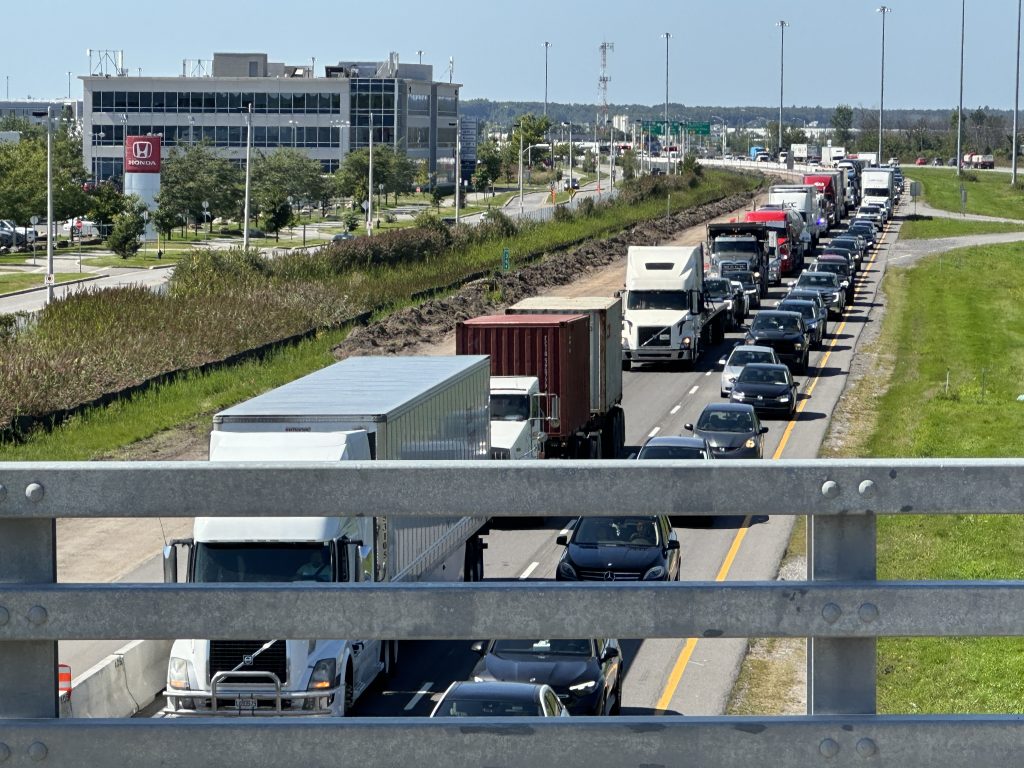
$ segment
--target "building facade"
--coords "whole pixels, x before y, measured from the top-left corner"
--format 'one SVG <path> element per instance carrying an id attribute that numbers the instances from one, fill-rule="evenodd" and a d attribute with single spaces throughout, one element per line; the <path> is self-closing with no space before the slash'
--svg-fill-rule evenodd
<path id="1" fill-rule="evenodd" d="M 205 142 L 221 156 L 243 165 L 251 106 L 252 150 L 266 152 L 285 147 L 299 149 L 320 163 L 326 173 L 336 170 L 348 152 L 369 146 L 371 131 L 374 145 L 388 145 L 416 160 L 426 161 L 432 179 L 441 182 L 453 180 L 457 129 L 459 84 L 433 81 L 433 66 L 401 63 L 393 52 L 386 62 L 345 62 L 325 67 L 323 76 L 316 77 L 312 67 L 269 62 L 265 53 L 215 53 L 209 75 L 156 77 L 108 76 L 83 76 L 83 152 L 85 165 L 99 181 L 123 175 L 125 136 L 160 135 L 164 157 L 184 145 Z"/>

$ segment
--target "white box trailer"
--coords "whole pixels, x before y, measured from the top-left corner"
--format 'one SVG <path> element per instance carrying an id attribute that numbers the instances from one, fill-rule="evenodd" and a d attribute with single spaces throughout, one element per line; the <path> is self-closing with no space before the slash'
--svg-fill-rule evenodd
<path id="1" fill-rule="evenodd" d="M 485 460 L 490 458 L 489 397 L 490 367 L 487 356 L 350 358 L 216 414 L 209 459 L 236 462 L 443 459 Z M 187 581 L 192 583 L 281 582 L 308 581 L 338 583 L 401 581 L 480 580 L 483 574 L 485 518 L 457 517 L 434 519 L 393 517 L 381 508 L 359 517 L 197 517 L 192 539 L 174 542 L 165 550 L 165 580 L 177 581 L 177 545 L 188 549 Z M 263 639 L 240 641 L 190 639 L 174 641 L 168 667 L 166 715 L 342 715 L 375 678 L 397 661 L 397 643 L 385 640 L 329 639 Z"/>

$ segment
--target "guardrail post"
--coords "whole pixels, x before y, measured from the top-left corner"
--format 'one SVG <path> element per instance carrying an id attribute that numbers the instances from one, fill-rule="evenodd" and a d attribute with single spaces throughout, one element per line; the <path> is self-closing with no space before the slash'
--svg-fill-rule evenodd
<path id="1" fill-rule="evenodd" d="M 807 649 L 807 712 L 812 715 L 839 714 L 874 714 L 876 709 L 876 638 L 818 638 L 810 637 Z M 837 516 L 808 516 L 808 578 L 812 581 L 876 581 L 876 517 L 872 512 Z M 844 612 L 855 611 L 863 621 L 872 621 L 877 613 L 875 606 L 839 605 L 830 603 L 822 607 L 822 620 L 833 624 Z"/>
<path id="2" fill-rule="evenodd" d="M 59 717 L 57 655 L 57 643 L 52 641 L 0 641 L 0 718 L 54 718 Z M 15 584 L 53 584 L 56 580 L 56 519 L 18 519 L 4 516 L 5 497 L 15 492 L 13 488 L 6 489 L 0 482 L 0 583 Z M 27 609 L 0 604 L 0 639 L 6 626 L 30 623 L 38 626 L 48 621 L 47 606 L 32 606 Z M 42 499 L 43 487 L 32 483 L 23 491 L 30 503 Z"/>

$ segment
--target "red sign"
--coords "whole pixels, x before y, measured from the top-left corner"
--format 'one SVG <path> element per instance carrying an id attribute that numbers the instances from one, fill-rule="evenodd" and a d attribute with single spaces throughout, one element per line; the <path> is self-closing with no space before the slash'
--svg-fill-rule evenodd
<path id="1" fill-rule="evenodd" d="M 75 228 L 80 231 L 82 230 L 83 224 L 81 220 L 76 220 L 74 224 Z"/>
<path id="2" fill-rule="evenodd" d="M 124 169 L 125 173 L 160 173 L 160 158 L 161 138 L 157 136 L 126 136 L 125 141 L 125 150 Z"/>

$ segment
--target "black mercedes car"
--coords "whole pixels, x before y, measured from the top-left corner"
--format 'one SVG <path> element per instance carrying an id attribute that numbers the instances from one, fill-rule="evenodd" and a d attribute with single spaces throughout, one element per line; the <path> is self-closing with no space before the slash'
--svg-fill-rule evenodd
<path id="1" fill-rule="evenodd" d="M 764 440 L 763 436 L 769 429 L 762 426 L 752 405 L 745 403 L 731 403 L 711 403 L 705 406 L 696 424 L 685 424 L 685 428 L 708 441 L 712 448 L 715 459 L 759 459 L 763 457 Z"/>
<path id="2" fill-rule="evenodd" d="M 556 579 L 568 581 L 639 581 L 678 580 L 680 571 L 680 555 L 678 538 L 667 515 L 613 517 L 582 517 L 577 519 L 571 534 L 557 536 L 556 543 L 566 548 L 556 570 Z"/>
<path id="3" fill-rule="evenodd" d="M 508 681 L 548 684 L 572 715 L 615 715 L 621 708 L 622 671 L 623 661 L 618 641 L 613 639 L 528 639 L 479 641 L 473 644 L 472 649 L 483 656 L 471 674 L 474 681 Z"/>
<path id="4" fill-rule="evenodd" d="M 792 416 L 795 411 L 797 399 L 797 386 L 787 366 L 781 365 L 755 363 L 745 366 L 736 380 L 730 398 L 733 403 L 746 403 L 752 405 L 757 413 L 772 414 L 779 414 L 787 417 Z"/>
<path id="5" fill-rule="evenodd" d="M 772 347 L 781 361 L 788 364 L 797 372 L 802 373 L 807 371 L 810 341 L 810 333 L 800 313 L 774 310 L 767 310 L 758 313 L 750 324 L 744 343 Z"/>

